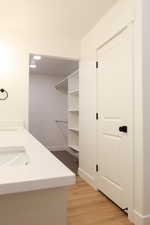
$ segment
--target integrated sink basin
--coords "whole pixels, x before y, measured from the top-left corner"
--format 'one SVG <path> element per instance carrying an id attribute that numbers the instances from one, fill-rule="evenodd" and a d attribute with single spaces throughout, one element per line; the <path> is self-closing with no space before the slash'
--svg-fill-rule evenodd
<path id="1" fill-rule="evenodd" d="M 22 146 L 16 146 L 18 147 L 12 146 L 14 147 L 0 147 L 0 167 L 5 166 L 27 166 L 29 163 L 29 158 L 25 148 Z"/>

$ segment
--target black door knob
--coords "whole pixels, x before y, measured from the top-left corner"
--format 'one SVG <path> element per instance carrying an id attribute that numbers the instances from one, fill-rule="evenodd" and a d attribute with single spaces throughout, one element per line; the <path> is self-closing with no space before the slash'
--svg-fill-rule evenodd
<path id="1" fill-rule="evenodd" d="M 127 126 L 121 126 L 120 128 L 119 126 L 119 131 L 125 133 L 129 132 L 128 131 L 128 130 Z"/>

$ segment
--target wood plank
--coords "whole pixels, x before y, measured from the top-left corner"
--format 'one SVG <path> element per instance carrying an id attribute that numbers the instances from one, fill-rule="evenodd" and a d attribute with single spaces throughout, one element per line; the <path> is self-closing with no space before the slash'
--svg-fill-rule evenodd
<path id="1" fill-rule="evenodd" d="M 68 205 L 68 221 L 67 225 L 131 225 L 126 214 L 125 213 L 102 194 L 98 192 L 97 192 L 78 176 L 77 179 L 77 183 L 69 188 Z"/>

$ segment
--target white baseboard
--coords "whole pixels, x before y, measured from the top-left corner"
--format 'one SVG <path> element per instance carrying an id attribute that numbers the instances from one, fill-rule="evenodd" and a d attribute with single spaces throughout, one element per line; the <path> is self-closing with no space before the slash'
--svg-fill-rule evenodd
<path id="1" fill-rule="evenodd" d="M 150 225 L 150 215 L 146 215 L 144 216 L 139 213 L 135 210 L 133 214 L 134 214 L 134 218 L 132 219 L 135 221 L 133 221 L 135 225 Z M 86 172 L 80 168 L 79 167 L 78 172 L 79 176 L 84 180 L 91 186 L 96 190 L 97 190 L 94 178 L 91 176 Z"/>
<path id="2" fill-rule="evenodd" d="M 134 213 L 134 224 L 137 225 L 150 225 L 150 215 L 143 216 L 135 210 Z"/>
<path id="3" fill-rule="evenodd" d="M 50 151 L 63 151 L 67 150 L 68 146 L 47 146 L 47 149 Z"/>
<path id="4" fill-rule="evenodd" d="M 91 186 L 96 190 L 97 190 L 95 183 L 94 178 L 91 176 L 86 172 L 80 168 L 79 167 L 78 172 L 79 176 L 84 180 Z"/>
<path id="5" fill-rule="evenodd" d="M 134 213 L 134 224 L 137 225 L 150 225 L 150 215 L 146 215 L 144 216 L 139 213 L 135 210 Z M 80 168 L 79 167 L 78 172 L 79 176 L 84 180 L 91 186 L 96 190 L 97 190 L 96 185 L 92 176 L 91 176 L 86 172 Z"/>

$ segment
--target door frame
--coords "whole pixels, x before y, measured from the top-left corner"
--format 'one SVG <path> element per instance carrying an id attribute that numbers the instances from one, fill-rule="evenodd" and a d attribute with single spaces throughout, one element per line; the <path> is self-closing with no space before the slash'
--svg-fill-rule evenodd
<path id="1" fill-rule="evenodd" d="M 129 190 L 128 188 L 129 194 L 129 199 L 128 212 L 128 216 L 129 220 L 134 221 L 134 205 L 133 207 L 134 201 L 134 107 L 135 109 L 134 100 L 135 96 L 134 95 L 134 24 L 132 20 L 131 22 L 124 26 L 119 30 L 115 32 L 115 33 L 102 43 L 96 48 L 96 61 L 98 60 L 98 56 L 97 52 L 102 48 L 108 43 L 120 34 L 125 30 L 128 29 L 129 32 L 131 36 L 131 60 L 132 70 L 131 74 L 132 86 L 132 103 L 133 103 L 131 112 L 132 124 L 132 144 L 131 142 L 132 148 L 132 152 L 130 152 L 129 157 L 129 166 L 130 164 L 129 171 L 130 171 L 129 176 L 130 181 L 129 186 Z M 98 121 L 96 124 L 96 155 L 95 164 L 98 164 L 98 140 Z M 98 77 L 98 72 L 96 69 L 96 109 L 98 113 L 98 89 L 97 85 Z M 98 191 L 98 175 L 96 171 L 95 173 L 95 182 L 96 188 Z"/>

